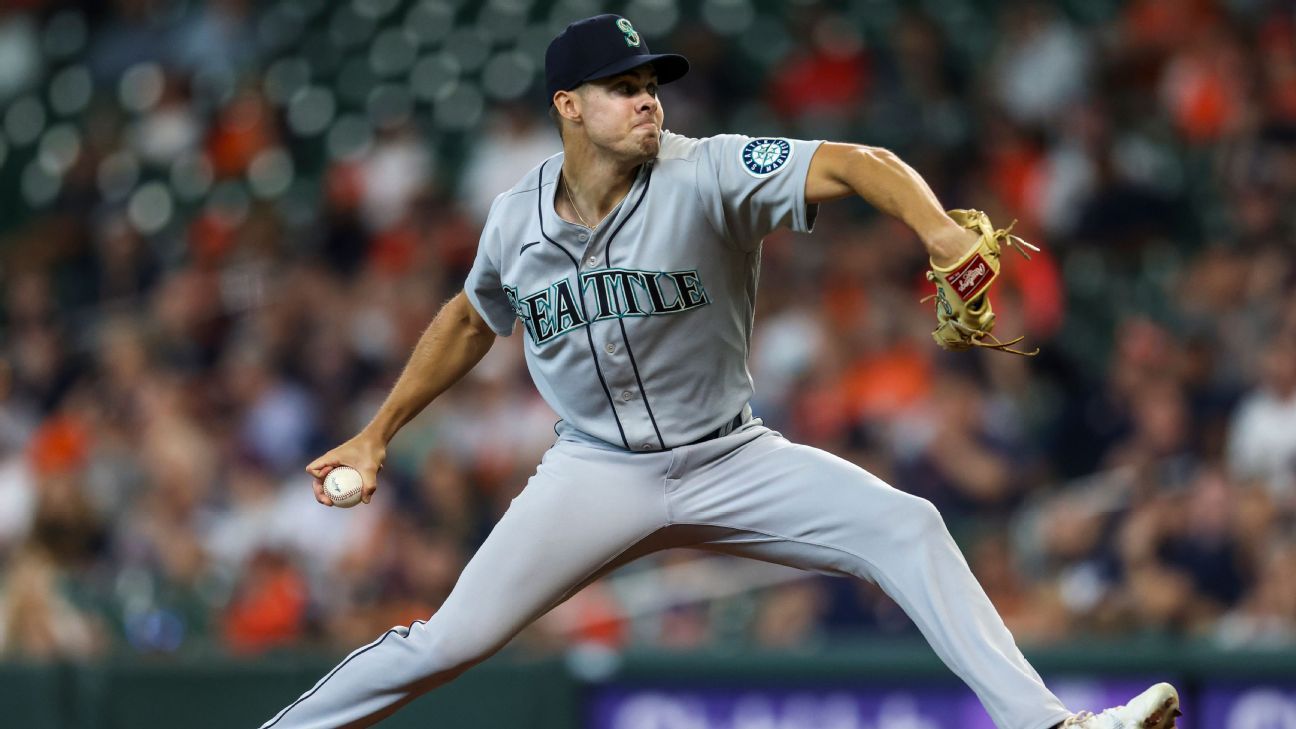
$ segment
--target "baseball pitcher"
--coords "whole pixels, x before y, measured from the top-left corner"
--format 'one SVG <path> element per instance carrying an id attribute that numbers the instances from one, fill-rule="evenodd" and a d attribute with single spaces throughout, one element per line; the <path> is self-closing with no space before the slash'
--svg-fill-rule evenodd
<path id="1" fill-rule="evenodd" d="M 1010 351 L 1018 340 L 996 340 L 987 292 L 999 271 L 1001 247 L 1025 244 L 975 210 L 946 213 L 923 179 L 884 149 L 848 144 L 730 135 L 695 140 L 666 131 L 658 86 L 682 78 L 689 66 L 684 56 L 653 53 L 628 19 L 604 14 L 573 23 L 552 41 L 546 55 L 546 82 L 564 150 L 532 170 L 493 202 L 464 290 L 447 303 L 425 332 L 387 400 L 364 431 L 309 464 L 318 501 L 331 506 L 321 481 L 334 466 L 354 466 L 364 478 L 363 502 L 371 500 L 387 444 L 400 428 L 473 367 L 499 336 L 524 336 L 528 368 L 544 400 L 561 416 L 556 443 L 466 568 L 443 606 L 425 621 L 393 628 L 351 655 L 263 725 L 263 729 L 328 729 L 370 726 L 425 692 L 445 684 L 498 650 L 525 626 L 590 582 L 638 557 L 669 547 L 688 546 L 875 582 L 906 611 L 943 661 L 974 691 L 1000 729 L 1170 729 L 1179 713 L 1176 690 L 1164 683 L 1098 715 L 1068 712 L 1025 660 L 932 505 L 827 452 L 793 443 L 763 425 L 748 406 L 754 387 L 747 367 L 762 238 L 779 226 L 811 232 L 820 203 L 855 195 L 912 227 L 927 249 L 936 286 L 937 342 L 948 349 L 988 347 Z"/>

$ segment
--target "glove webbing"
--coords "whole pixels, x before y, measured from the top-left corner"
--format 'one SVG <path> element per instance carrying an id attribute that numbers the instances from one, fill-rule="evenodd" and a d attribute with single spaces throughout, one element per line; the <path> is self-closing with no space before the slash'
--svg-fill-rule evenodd
<path id="1" fill-rule="evenodd" d="M 1032 352 L 1026 352 L 1011 348 L 1024 339 L 1024 334 L 1006 342 L 1001 341 L 990 332 L 980 336 L 990 337 L 991 343 L 984 343 L 976 333 L 972 331 L 970 342 L 976 346 L 1024 356 L 1036 356 L 1040 351 L 1037 346 Z M 993 236 L 996 240 L 1000 240 L 1006 245 L 1015 249 L 1028 260 L 1032 259 L 1026 248 L 1039 253 L 1039 248 L 1022 239 L 1011 232 L 1018 221 L 1014 219 L 1006 228 L 994 231 Z M 954 324 L 959 328 L 966 331 L 968 329 L 955 319 Z"/>

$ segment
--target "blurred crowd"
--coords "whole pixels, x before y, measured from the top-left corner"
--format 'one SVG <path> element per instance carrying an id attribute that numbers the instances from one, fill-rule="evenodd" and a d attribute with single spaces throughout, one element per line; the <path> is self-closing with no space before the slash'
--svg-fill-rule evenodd
<path id="1" fill-rule="evenodd" d="M 1155 636 L 1244 647 L 1296 646 L 1296 8 L 1280 0 L 1059 0 L 1043 2 L 852 0 L 848 2 L 427 0 L 115 0 L 106 3 L 8 0 L 0 12 L 0 656 L 83 658 L 107 653 L 350 647 L 436 610 L 462 568 L 552 442 L 554 417 L 528 381 L 518 335 L 499 340 L 484 362 L 395 439 L 373 504 L 348 511 L 317 506 L 303 466 L 367 422 L 436 309 L 462 285 L 489 201 L 558 147 L 539 81 L 546 41 L 570 20 L 607 9 L 627 14 L 654 48 L 687 54 L 692 73 L 662 92 L 668 128 L 694 137 L 728 131 L 886 145 L 916 167 L 950 206 L 983 208 L 1044 250 L 1030 261 L 1009 259 L 995 299 L 999 334 L 1024 333 L 1038 358 L 936 349 L 921 245 L 907 229 L 856 201 L 826 205 L 811 237 L 779 233 L 766 241 L 752 361 L 756 414 L 792 439 L 836 452 L 939 507 L 987 591 L 1023 644 Z M 872 586 L 818 576 L 710 601 L 681 598 L 667 609 L 631 615 L 612 583 L 597 583 L 522 637 L 526 645 L 811 646 L 844 633 L 918 634 L 899 609 Z M 630 566 L 629 573 L 662 574 L 696 556 L 675 551 Z"/>

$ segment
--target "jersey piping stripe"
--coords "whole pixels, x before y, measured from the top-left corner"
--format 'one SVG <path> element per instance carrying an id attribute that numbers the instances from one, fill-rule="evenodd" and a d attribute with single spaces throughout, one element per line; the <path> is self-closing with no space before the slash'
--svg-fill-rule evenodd
<path id="1" fill-rule="evenodd" d="M 630 451 L 630 447 L 625 432 L 615 408 L 615 404 L 599 363 L 597 351 L 594 345 L 591 329 L 591 325 L 587 323 L 585 330 L 592 360 L 595 366 L 597 374 L 615 421 L 624 447 Z M 573 264 L 576 274 L 576 283 L 579 288 L 581 274 L 579 262 L 562 246 L 548 236 L 543 224 L 543 173 L 548 160 L 541 165 L 539 173 L 540 180 L 537 191 L 537 214 L 542 237 L 565 254 Z M 577 297 L 580 303 L 582 315 L 586 322 L 591 322 L 585 303 L 583 289 L 581 295 Z"/>
<path id="2" fill-rule="evenodd" d="M 311 689 L 285 708 L 269 722 L 263 725 L 260 729 L 269 729 L 279 722 L 290 710 L 314 694 L 330 679 L 340 670 L 352 660 L 366 652 L 381 645 L 387 638 L 394 634 L 399 635 L 404 626 L 399 626 L 389 630 L 373 642 L 353 652 L 324 677 Z M 418 620 L 411 623 L 410 630 L 415 625 L 426 624 L 426 621 Z M 408 636 L 408 630 L 402 637 Z"/>
<path id="3" fill-rule="evenodd" d="M 665 451 L 666 447 L 660 430 L 658 426 L 641 378 L 624 323 L 624 319 L 618 317 L 618 323 L 626 351 L 629 358 L 639 391 L 650 419 L 661 449 Z M 636 212 L 646 196 L 651 180 L 653 166 L 648 163 L 643 190 L 630 211 L 620 222 L 608 239 L 605 250 L 605 265 L 611 269 L 610 255 L 612 243 L 625 224 Z M 633 291 L 628 294 L 634 296 Z"/>

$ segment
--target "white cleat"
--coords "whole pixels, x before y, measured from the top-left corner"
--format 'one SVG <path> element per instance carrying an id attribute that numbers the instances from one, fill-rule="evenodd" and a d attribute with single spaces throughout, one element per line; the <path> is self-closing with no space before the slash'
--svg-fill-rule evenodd
<path id="1" fill-rule="evenodd" d="M 1132 699 L 1128 704 L 1110 708 L 1097 715 L 1087 712 L 1074 715 L 1061 723 L 1061 729 L 1175 729 L 1175 718 L 1181 715 L 1177 691 L 1169 683 L 1158 683 Z"/>

